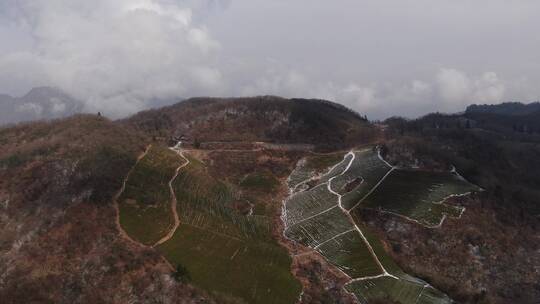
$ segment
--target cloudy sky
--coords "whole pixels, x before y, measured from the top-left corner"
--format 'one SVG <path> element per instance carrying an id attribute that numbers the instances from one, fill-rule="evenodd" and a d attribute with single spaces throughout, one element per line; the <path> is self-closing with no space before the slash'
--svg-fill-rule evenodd
<path id="1" fill-rule="evenodd" d="M 432 111 L 453 112 L 462 110 L 469 103 L 497 103 L 510 100 L 533 101 L 540 100 L 540 1 L 536 0 L 325 0 L 0 0 L 0 92 L 20 96 L 34 86 L 56 86 L 84 101 L 88 111 L 100 110 L 116 118 L 151 106 L 151 100 L 195 96 L 221 96 L 272 95 L 329 99 L 346 105 L 375 119 L 396 115 L 413 117 Z"/>

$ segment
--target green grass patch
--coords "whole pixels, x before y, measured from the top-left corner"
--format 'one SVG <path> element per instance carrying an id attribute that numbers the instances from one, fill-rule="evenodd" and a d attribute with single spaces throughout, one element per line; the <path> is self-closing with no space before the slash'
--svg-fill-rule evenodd
<path id="1" fill-rule="evenodd" d="M 240 181 L 239 186 L 247 190 L 260 191 L 267 193 L 274 191 L 279 185 L 279 181 L 272 175 L 273 174 L 256 172 L 247 175 Z"/>
<path id="2" fill-rule="evenodd" d="M 362 232 L 364 236 L 367 240 L 375 253 L 379 261 L 388 272 L 396 276 L 400 276 L 405 274 L 386 251 L 383 244 L 380 240 L 375 234 L 371 232 L 369 228 L 364 225 L 358 220 L 354 219 L 356 224 Z"/>
<path id="3" fill-rule="evenodd" d="M 477 187 L 459 178 L 456 174 L 449 172 L 433 172 L 413 170 L 395 170 L 386 179 L 361 205 L 361 208 L 371 208 L 391 212 L 408 217 L 421 223 L 427 226 L 435 226 L 440 223 L 444 215 L 456 217 L 461 214 L 461 208 L 448 205 L 443 203 L 443 200 L 451 195 L 458 195 L 467 193 L 478 189 Z"/>
<path id="4" fill-rule="evenodd" d="M 125 190 L 119 198 L 120 216 L 120 222 L 124 230 L 133 238 L 147 245 L 152 245 L 168 233 L 174 224 L 174 220 L 173 215 L 170 209 L 171 197 L 168 184 L 175 174 L 176 168 L 184 162 L 176 153 L 164 147 L 152 147 L 148 153 L 134 168 L 127 181 Z"/>
<path id="5" fill-rule="evenodd" d="M 181 225 L 173 238 L 158 248 L 171 263 L 184 265 L 189 272 L 193 284 L 210 291 L 216 291 L 223 294 L 244 299 L 248 303 L 266 303 L 270 304 L 295 303 L 300 292 L 300 285 L 290 273 L 291 260 L 284 248 L 270 242 L 236 239 L 224 234 L 187 225 Z"/>

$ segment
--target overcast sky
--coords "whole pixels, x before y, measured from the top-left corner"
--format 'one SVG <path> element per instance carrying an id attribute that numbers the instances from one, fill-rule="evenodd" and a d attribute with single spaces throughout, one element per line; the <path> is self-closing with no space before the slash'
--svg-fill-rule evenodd
<path id="1" fill-rule="evenodd" d="M 374 119 L 397 115 L 413 117 L 433 111 L 452 112 L 461 111 L 469 103 L 497 103 L 510 100 L 533 101 L 540 99 L 540 1 L 536 0 L 325 0 L 0 0 L 0 92 L 19 96 L 34 86 L 56 86 L 85 101 L 88 111 L 99 110 L 117 117 L 148 107 L 151 99 L 199 96 L 219 96 L 272 95 L 329 99 L 346 105 Z"/>

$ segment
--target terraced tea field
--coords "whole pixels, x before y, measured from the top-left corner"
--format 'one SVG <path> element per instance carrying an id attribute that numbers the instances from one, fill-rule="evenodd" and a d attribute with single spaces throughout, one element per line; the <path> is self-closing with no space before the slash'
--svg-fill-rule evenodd
<path id="1" fill-rule="evenodd" d="M 334 154 L 313 155 L 309 157 L 303 158 L 297 165 L 295 169 L 290 175 L 287 182 L 290 189 L 296 188 L 301 186 L 312 180 L 317 175 L 327 169 L 335 164 L 340 163 L 343 157 L 343 155 L 339 153 L 332 153 Z"/>
<path id="2" fill-rule="evenodd" d="M 295 303 L 301 291 L 300 283 L 291 274 L 291 259 L 286 249 L 282 247 L 272 238 L 270 218 L 256 215 L 248 216 L 240 214 L 231 207 L 236 200 L 240 199 L 233 186 L 209 175 L 204 164 L 193 158 L 188 157 L 191 163 L 182 170 L 174 182 L 174 188 L 178 202 L 177 207 L 181 223 L 172 239 L 156 247 L 173 265 L 183 265 L 189 273 L 193 284 L 212 292 L 239 299 L 247 303 L 278 304 Z M 273 187 L 273 183 L 256 176 L 243 183 L 244 187 Z"/>
<path id="3" fill-rule="evenodd" d="M 272 192 L 277 186 L 277 179 L 268 173 L 254 173 L 245 176 L 237 186 L 209 175 L 207 165 L 194 158 L 164 147 L 152 147 L 133 169 L 126 181 L 125 188 L 118 199 L 121 226 L 130 237 L 146 245 L 154 245 L 174 267 L 180 265 L 186 269 L 193 284 L 224 298 L 235 299 L 249 303 L 276 304 L 296 302 L 301 291 L 300 283 L 290 274 L 291 259 L 287 251 L 272 238 L 271 220 L 264 211 L 253 210 L 247 216 L 236 211 L 235 205 L 246 200 L 239 190 Z M 478 189 L 464 180 L 454 172 L 431 172 L 397 169 L 386 163 L 375 149 L 366 149 L 345 154 L 313 155 L 300 162 L 287 181 L 292 195 L 284 202 L 283 215 L 286 237 L 315 250 L 351 279 L 345 288 L 356 296 L 361 303 L 368 303 L 375 299 L 388 299 L 404 303 L 451 303 L 449 298 L 426 283 L 403 272 L 386 253 L 380 241 L 364 227 L 356 215 L 363 207 L 391 213 L 429 227 L 439 227 L 447 216 L 459 217 L 464 209 L 444 204 L 445 198 L 454 195 L 462 195 Z M 177 214 L 171 211 L 175 205 Z"/>
<path id="4" fill-rule="evenodd" d="M 429 227 L 439 227 L 447 216 L 458 218 L 464 210 L 464 207 L 457 207 L 448 205 L 444 203 L 447 198 L 454 195 L 462 195 L 479 189 L 462 179 L 456 173 L 440 172 L 430 172 L 414 170 L 396 170 L 361 204 L 361 208 L 368 208 L 377 209 L 406 217 L 411 220 L 418 222 Z"/>
<path id="5" fill-rule="evenodd" d="M 440 173 L 430 173 L 419 171 L 408 171 L 396 169 L 383 160 L 378 151 L 370 148 L 355 152 L 350 152 L 344 156 L 342 161 L 330 168 L 327 173 L 319 177 L 313 175 L 306 165 L 307 160 L 302 160 L 289 179 L 291 195 L 284 203 L 283 218 L 285 225 L 285 236 L 318 252 L 350 278 L 350 282 L 346 285 L 346 289 L 354 294 L 361 303 L 368 303 L 376 299 L 397 301 L 404 304 L 415 303 L 452 303 L 448 297 L 421 280 L 412 277 L 403 272 L 386 253 L 380 241 L 367 230 L 355 216 L 355 211 L 359 208 L 372 208 L 394 213 L 422 224 L 430 225 L 434 223 L 440 224 L 446 215 L 459 216 L 461 210 L 444 204 L 443 200 L 450 195 L 461 195 L 477 189 L 452 172 Z"/>
<path id="6" fill-rule="evenodd" d="M 178 154 L 164 147 L 153 146 L 147 153 L 136 165 L 127 179 L 124 190 L 118 199 L 119 209 L 119 218 L 121 226 L 130 237 L 146 245 L 153 245 L 166 235 L 173 228 L 175 223 L 173 214 L 171 211 L 171 205 L 172 199 L 169 187 L 169 183 L 175 175 L 176 169 L 185 162 Z"/>

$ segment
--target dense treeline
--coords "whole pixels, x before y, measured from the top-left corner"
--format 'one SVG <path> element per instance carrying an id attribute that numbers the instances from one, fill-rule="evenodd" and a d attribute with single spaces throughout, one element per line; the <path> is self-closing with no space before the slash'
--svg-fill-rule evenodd
<path id="1" fill-rule="evenodd" d="M 486 189 L 488 194 L 492 196 L 504 206 L 510 206 L 518 208 L 519 212 L 531 211 L 535 214 L 540 214 L 540 143 L 540 114 L 512 115 L 485 113 L 466 113 L 461 115 L 431 114 L 416 120 L 409 121 L 401 118 L 393 118 L 386 121 L 389 126 L 388 135 L 395 140 L 391 145 L 402 150 L 407 146 L 418 158 L 433 159 L 444 162 L 448 167 L 454 165 L 468 179 Z M 521 127 L 511 127 L 525 125 L 528 132 L 524 132 Z"/>

